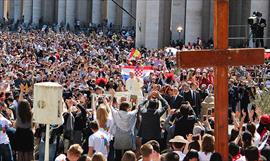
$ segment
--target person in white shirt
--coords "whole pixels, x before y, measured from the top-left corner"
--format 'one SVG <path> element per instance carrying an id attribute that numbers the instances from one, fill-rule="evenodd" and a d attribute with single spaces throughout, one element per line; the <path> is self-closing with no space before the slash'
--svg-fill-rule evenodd
<path id="1" fill-rule="evenodd" d="M 260 136 L 256 130 L 256 126 L 255 123 L 249 123 L 245 126 L 247 127 L 247 131 L 249 131 L 252 135 L 253 142 L 256 147 L 258 147 L 260 142 Z"/>
<path id="2" fill-rule="evenodd" d="M 88 145 L 89 149 L 88 152 L 88 156 L 92 157 L 94 153 L 98 152 L 102 153 L 105 157 L 106 159 L 107 157 L 109 152 L 109 148 L 110 136 L 102 130 L 99 129 L 99 126 L 97 122 L 96 121 L 92 121 L 90 124 L 90 127 L 91 129 L 94 133 L 89 137 L 88 142 L 89 140 Z"/>
<path id="3" fill-rule="evenodd" d="M 135 76 L 135 73 L 131 72 L 128 74 L 130 74 L 130 78 L 126 81 L 126 87 L 128 91 L 129 92 L 133 95 L 135 95 L 139 97 L 142 97 L 142 90 L 143 84 L 143 80 Z"/>
<path id="4" fill-rule="evenodd" d="M 202 142 L 202 149 L 199 153 L 199 159 L 203 161 L 209 161 L 214 151 L 214 144 L 215 144 L 214 140 L 214 136 L 207 134 L 205 135 L 204 136 Z"/>
<path id="5" fill-rule="evenodd" d="M 179 156 L 179 161 L 183 161 L 183 159 L 184 159 L 186 155 L 183 152 L 185 148 L 186 144 L 188 144 L 188 141 L 186 139 L 185 140 L 183 136 L 178 136 L 180 135 L 176 136 L 172 139 L 168 141 L 171 143 L 172 143 L 173 152 L 177 153 Z"/>
<path id="6" fill-rule="evenodd" d="M 6 132 L 9 127 L 11 126 L 11 122 L 8 120 L 0 113 L 0 158 L 2 158 L 2 160 L 7 161 L 13 161 L 12 151 L 11 149 L 10 142 L 8 136 Z"/>

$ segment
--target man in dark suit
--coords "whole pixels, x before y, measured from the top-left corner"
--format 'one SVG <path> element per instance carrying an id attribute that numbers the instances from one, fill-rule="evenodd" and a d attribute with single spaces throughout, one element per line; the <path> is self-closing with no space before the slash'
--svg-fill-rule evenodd
<path id="1" fill-rule="evenodd" d="M 234 81 L 232 80 L 230 80 L 229 85 L 228 91 L 229 101 L 229 107 L 235 114 L 236 110 L 236 107 L 239 100 L 239 96 L 237 95 L 239 95 L 238 90 L 238 88 L 235 84 L 234 86 Z"/>
<path id="2" fill-rule="evenodd" d="M 183 101 L 183 96 L 179 95 L 179 92 L 177 88 L 173 87 L 169 86 L 171 87 L 168 87 L 167 91 L 163 96 L 163 97 L 168 103 L 170 107 L 170 108 L 175 109 L 179 109 Z"/>
<path id="3" fill-rule="evenodd" d="M 184 101 L 188 101 L 192 107 L 196 114 L 199 119 L 200 117 L 201 103 L 200 94 L 197 90 L 197 88 L 196 84 L 192 83 L 191 83 L 190 87 L 188 84 L 183 84 L 182 89 L 183 87 L 183 93 Z"/>
<path id="4" fill-rule="evenodd" d="M 257 18 L 257 20 L 256 24 L 254 24 L 256 29 L 255 29 L 256 31 L 254 32 L 256 32 L 254 36 L 256 39 L 255 38 L 255 43 L 256 47 L 264 47 L 264 39 L 263 41 L 264 33 L 264 29 L 266 26 L 266 20 L 262 18 L 262 13 L 258 12 L 256 14 Z"/>
<path id="5" fill-rule="evenodd" d="M 180 107 L 182 104 L 184 99 L 183 96 L 180 95 L 178 89 L 174 87 L 173 90 L 173 96 L 171 98 L 171 105 L 170 105 L 172 109 L 180 109 Z"/>

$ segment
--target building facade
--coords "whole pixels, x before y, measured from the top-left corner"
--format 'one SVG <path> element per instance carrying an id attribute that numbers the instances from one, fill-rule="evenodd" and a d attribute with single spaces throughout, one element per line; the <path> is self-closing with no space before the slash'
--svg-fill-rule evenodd
<path id="1" fill-rule="evenodd" d="M 181 40 L 186 43 L 191 42 L 195 42 L 198 37 L 207 42 L 213 35 L 213 10 L 214 0 L 0 0 L 0 17 L 4 17 L 15 21 L 23 19 L 24 23 L 29 24 L 39 24 L 40 22 L 48 24 L 58 24 L 69 25 L 72 30 L 76 22 L 80 22 L 82 26 L 96 25 L 100 24 L 106 20 L 107 24 L 112 25 L 116 28 L 131 27 L 136 27 L 136 47 L 145 46 L 148 48 L 160 48 L 170 44 L 171 41 Z M 246 43 L 250 31 L 247 22 L 248 17 L 255 11 L 260 11 L 268 23 L 270 19 L 270 0 L 230 0 L 230 25 L 229 29 L 230 33 L 230 46 L 235 47 L 239 47 Z M 265 31 L 265 37 L 270 37 L 270 29 L 267 24 Z M 270 40 L 265 44 L 269 46 Z M 180 27 L 183 30 L 176 30 Z"/>

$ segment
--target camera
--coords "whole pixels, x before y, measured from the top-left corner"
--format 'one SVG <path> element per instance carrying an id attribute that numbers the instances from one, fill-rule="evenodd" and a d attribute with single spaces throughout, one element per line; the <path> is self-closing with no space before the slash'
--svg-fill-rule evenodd
<path id="1" fill-rule="evenodd" d="M 98 97 L 97 101 L 98 105 L 99 105 L 104 103 L 103 99 L 105 98 L 101 97 Z"/>
<path id="2" fill-rule="evenodd" d="M 248 23 L 249 25 L 253 25 L 259 23 L 258 21 L 261 16 L 262 18 L 262 13 L 257 11 L 253 12 L 253 15 L 252 16 L 248 18 Z"/>

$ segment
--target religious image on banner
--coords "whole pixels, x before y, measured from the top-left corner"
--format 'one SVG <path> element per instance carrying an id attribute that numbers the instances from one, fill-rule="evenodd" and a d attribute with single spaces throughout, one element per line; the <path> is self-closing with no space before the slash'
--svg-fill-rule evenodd
<path id="1" fill-rule="evenodd" d="M 133 95 L 136 95 L 139 100 L 142 96 L 143 78 L 144 78 L 150 75 L 151 71 L 152 73 L 153 71 L 152 67 L 148 66 L 124 66 L 122 69 L 121 73 L 124 80 L 126 80 L 126 88 L 129 93 Z"/>

